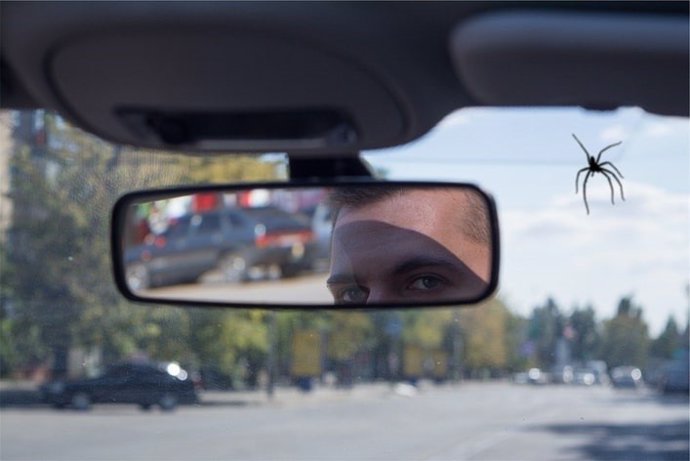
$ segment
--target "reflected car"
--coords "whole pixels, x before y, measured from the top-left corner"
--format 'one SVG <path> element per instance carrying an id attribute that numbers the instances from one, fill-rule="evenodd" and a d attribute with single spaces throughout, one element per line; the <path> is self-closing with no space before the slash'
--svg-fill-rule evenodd
<path id="1" fill-rule="evenodd" d="M 78 410 L 87 410 L 95 403 L 108 403 L 135 404 L 146 410 L 157 404 L 164 411 L 171 411 L 179 404 L 193 404 L 199 400 L 190 375 L 176 363 L 159 364 L 149 363 L 121 363 L 110 367 L 101 375 L 94 378 L 75 380 L 59 380 L 48 382 L 40 387 L 41 398 L 43 402 L 50 404 L 57 408 L 71 407 Z"/>
<path id="2" fill-rule="evenodd" d="M 327 271 L 330 263 L 331 241 L 331 237 L 333 226 L 333 212 L 331 207 L 322 203 L 317 206 L 312 218 L 312 227 L 315 238 L 315 247 L 313 259 L 314 269 L 319 272 Z"/>
<path id="3" fill-rule="evenodd" d="M 241 282 L 260 277 L 276 278 L 292 276 L 311 266 L 310 256 L 313 251 L 313 233 L 309 222 L 275 207 L 266 206 L 254 208 L 230 208 L 216 211 L 183 215 L 173 220 L 167 230 L 160 235 L 152 237 L 149 242 L 128 248 L 124 253 L 127 282 L 132 290 L 141 290 L 153 287 L 195 281 L 210 270 L 217 270 L 225 282 Z"/>

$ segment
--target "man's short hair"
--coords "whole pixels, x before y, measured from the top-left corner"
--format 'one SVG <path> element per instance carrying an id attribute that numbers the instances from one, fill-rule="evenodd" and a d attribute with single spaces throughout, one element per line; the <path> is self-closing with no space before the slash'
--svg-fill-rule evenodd
<path id="1" fill-rule="evenodd" d="M 345 207 L 359 209 L 368 205 L 384 201 L 395 196 L 402 196 L 411 191 L 436 191 L 448 193 L 457 193 L 458 189 L 450 187 L 382 186 L 356 186 L 348 187 L 334 188 L 329 195 L 328 202 L 333 211 L 333 225 L 335 226 L 340 210 Z M 467 206 L 465 210 L 460 210 L 459 216 L 463 219 L 460 223 L 461 231 L 470 238 L 481 244 L 491 244 L 491 229 L 487 203 L 479 193 L 472 189 L 465 189 L 460 191 L 467 200 Z"/>

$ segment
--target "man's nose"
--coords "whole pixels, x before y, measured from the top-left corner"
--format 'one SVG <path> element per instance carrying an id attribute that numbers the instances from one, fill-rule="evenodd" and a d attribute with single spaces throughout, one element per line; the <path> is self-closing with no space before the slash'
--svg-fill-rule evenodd
<path id="1" fill-rule="evenodd" d="M 370 290 L 367 299 L 366 304 L 378 304 L 394 302 L 395 300 L 391 298 L 391 294 L 387 293 L 385 289 L 375 287 L 373 288 L 370 287 Z"/>

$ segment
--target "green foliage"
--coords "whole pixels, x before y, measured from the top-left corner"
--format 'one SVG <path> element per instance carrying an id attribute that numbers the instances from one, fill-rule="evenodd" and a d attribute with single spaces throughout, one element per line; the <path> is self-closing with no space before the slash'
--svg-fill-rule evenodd
<path id="1" fill-rule="evenodd" d="M 254 156 L 248 155 L 233 155 L 231 159 L 226 156 L 202 157 L 188 157 L 184 158 L 185 168 L 187 172 L 185 176 L 186 181 L 193 183 L 220 183 L 239 182 L 262 181 L 276 179 L 277 171 L 277 164 L 268 162 L 259 162 Z"/>
<path id="2" fill-rule="evenodd" d="M 109 232 L 110 210 L 117 197 L 124 192 L 138 188 L 162 186 L 193 181 L 234 181 L 267 179 L 276 176 L 276 167 L 245 155 L 229 162 L 227 157 L 208 159 L 134 149 L 112 145 L 61 122 L 52 114 L 45 114 L 42 121 L 49 141 L 38 145 L 32 136 L 26 136 L 21 124 L 16 127 L 15 142 L 10 157 L 12 174 L 11 195 L 14 210 L 9 234 L 14 239 L 3 254 L 2 276 L 3 314 L 11 314 L 11 318 L 2 317 L 3 338 L 0 351 L 4 371 L 32 361 L 46 361 L 52 349 L 80 346 L 100 348 L 107 362 L 142 353 L 161 360 L 202 361 L 198 358 L 207 353 L 231 370 L 240 354 L 265 353 L 267 341 L 264 321 L 253 314 L 231 315 L 226 313 L 217 321 L 207 322 L 195 331 L 188 311 L 173 308 L 157 309 L 133 306 L 122 299 L 112 283 Z M 34 113 L 22 113 L 19 118 L 26 127 L 34 124 Z M 10 313 L 4 304 L 13 305 Z M 220 327 L 210 328 L 213 322 Z"/>
<path id="3" fill-rule="evenodd" d="M 530 317 L 528 327 L 528 339 L 531 340 L 535 347 L 535 356 L 536 364 L 545 369 L 550 369 L 555 363 L 555 358 L 556 344 L 562 333 L 564 320 L 559 308 L 555 301 L 550 297 L 543 306 L 535 307 Z"/>
<path id="4" fill-rule="evenodd" d="M 674 353 L 682 344 L 683 339 L 675 320 L 673 316 L 669 316 L 664 330 L 656 339 L 652 341 L 650 351 L 651 356 L 660 359 L 665 359 L 667 360 L 673 358 Z"/>
<path id="5" fill-rule="evenodd" d="M 516 372 L 524 370 L 529 367 L 529 357 L 524 354 L 521 350 L 526 338 L 528 324 L 528 320 L 507 310 L 505 322 L 505 338 L 507 353 L 507 369 L 512 372 Z"/>
<path id="6" fill-rule="evenodd" d="M 470 369 L 502 369 L 508 364 L 508 345 L 507 338 L 509 313 L 505 305 L 499 299 L 493 299 L 479 306 L 463 310 L 460 319 L 464 343 L 464 366 Z"/>
<path id="7" fill-rule="evenodd" d="M 620 299 L 616 316 L 604 323 L 604 331 L 600 357 L 608 364 L 609 368 L 625 365 L 644 367 L 647 363 L 649 342 L 648 328 L 642 317 L 642 308 L 634 304 L 630 295 Z"/>
<path id="8" fill-rule="evenodd" d="M 267 312 L 252 310 L 231 311 L 200 309 L 188 312 L 190 323 L 190 334 L 188 338 L 188 347 L 195 358 L 194 363 L 200 367 L 211 367 L 229 375 L 236 376 L 242 373 L 237 364 L 241 358 L 250 363 L 264 363 L 268 349 Z M 186 344 L 178 338 L 178 343 Z"/>
<path id="9" fill-rule="evenodd" d="M 572 358 L 583 363 L 597 358 L 597 354 L 601 343 L 601 338 L 594 310 L 591 305 L 583 309 L 576 308 L 570 315 L 568 322 L 573 331 L 573 337 L 571 340 Z"/>
<path id="10" fill-rule="evenodd" d="M 23 319 L 6 318 L 0 318 L 0 377 L 4 378 L 10 376 L 13 371 L 19 371 L 24 367 L 38 364 L 45 357 L 47 352 L 40 338 L 40 331 L 36 325 Z"/>
<path id="11" fill-rule="evenodd" d="M 404 328 L 402 336 L 405 344 L 410 345 L 418 346 L 425 350 L 432 350 L 440 347 L 444 338 L 444 334 L 453 317 L 453 312 L 449 309 L 433 309 L 431 310 L 425 310 L 405 311 L 401 314 Z"/>
<path id="12" fill-rule="evenodd" d="M 337 311 L 328 314 L 329 331 L 328 350 L 328 354 L 329 358 L 338 361 L 350 360 L 357 351 L 370 347 L 375 339 L 373 336 L 373 323 L 370 316 L 361 312 L 347 312 Z"/>

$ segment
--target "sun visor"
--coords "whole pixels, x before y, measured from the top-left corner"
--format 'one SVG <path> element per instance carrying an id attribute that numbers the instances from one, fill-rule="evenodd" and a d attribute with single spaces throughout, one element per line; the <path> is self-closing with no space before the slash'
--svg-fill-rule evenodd
<path id="1" fill-rule="evenodd" d="M 72 118 L 100 136 L 119 142 L 143 146 L 190 151 L 246 151 L 288 150 L 292 152 L 350 151 L 392 144 L 404 134 L 405 116 L 396 100 L 375 76 L 358 63 L 301 42 L 265 34 L 235 33 L 225 31 L 183 32 L 177 30 L 83 37 L 62 46 L 53 53 L 49 63 L 50 76 L 57 92 Z"/>
<path id="2" fill-rule="evenodd" d="M 483 104 L 500 106 L 563 105 L 577 105 L 595 109 L 609 109 L 621 106 L 639 106 L 652 113 L 687 116 L 689 112 L 689 33 L 687 17 L 637 15 L 632 13 L 506 11 L 477 17 L 461 23 L 450 35 L 451 56 L 457 74 L 473 97 Z"/>

